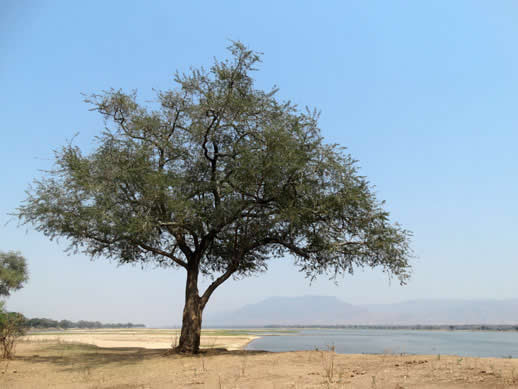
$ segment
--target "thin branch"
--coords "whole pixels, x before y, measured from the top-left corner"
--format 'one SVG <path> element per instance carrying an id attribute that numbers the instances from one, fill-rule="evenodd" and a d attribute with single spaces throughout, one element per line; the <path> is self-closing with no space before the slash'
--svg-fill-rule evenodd
<path id="1" fill-rule="evenodd" d="M 204 151 L 204 156 L 212 163 L 214 162 L 214 158 L 211 158 L 208 153 L 208 150 L 206 145 L 208 141 L 208 136 L 213 126 L 216 122 L 218 118 L 218 117 L 214 112 L 210 112 L 212 115 L 212 120 L 208 127 L 207 127 L 206 131 L 204 135 L 204 140 L 202 144 L 202 147 Z"/>
<path id="2" fill-rule="evenodd" d="M 176 263 L 181 266 L 185 268 L 187 268 L 187 263 L 184 261 L 174 256 L 170 253 L 168 253 L 162 250 L 155 248 L 143 243 L 137 243 L 142 249 L 161 255 L 165 256 L 171 259 Z"/>
<path id="3" fill-rule="evenodd" d="M 181 112 L 181 110 L 177 110 L 177 112 L 174 119 L 171 130 L 167 137 L 167 140 L 170 140 L 175 131 L 177 126 L 177 122 Z"/>
<path id="4" fill-rule="evenodd" d="M 187 244 L 183 235 L 176 233 L 174 235 L 177 242 L 178 246 L 180 249 L 184 254 L 188 260 L 188 263 L 191 258 L 192 258 L 194 253 L 191 249 Z"/>
<path id="5" fill-rule="evenodd" d="M 232 264 L 227 270 L 227 271 L 211 283 L 204 293 L 201 298 L 201 309 L 203 309 L 207 303 L 214 290 L 229 278 L 230 278 L 233 273 L 237 270 L 237 264 Z"/>

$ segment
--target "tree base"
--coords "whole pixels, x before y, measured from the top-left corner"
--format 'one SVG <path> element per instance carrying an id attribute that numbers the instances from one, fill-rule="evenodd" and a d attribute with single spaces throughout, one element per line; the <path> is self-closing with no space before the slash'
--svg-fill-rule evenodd
<path id="1" fill-rule="evenodd" d="M 173 347 L 167 350 L 164 354 L 164 356 L 179 355 L 193 355 L 201 353 L 202 351 L 198 349 L 199 350 L 193 350 L 189 348 L 177 346 L 178 347 Z"/>
<path id="2" fill-rule="evenodd" d="M 212 355 L 217 354 L 222 354 L 229 353 L 232 352 L 225 348 L 220 347 L 214 348 L 204 349 L 200 349 L 196 352 L 195 353 L 187 351 L 184 351 L 177 346 L 169 349 L 163 354 L 164 357 L 176 355 L 185 355 L 208 354 Z"/>

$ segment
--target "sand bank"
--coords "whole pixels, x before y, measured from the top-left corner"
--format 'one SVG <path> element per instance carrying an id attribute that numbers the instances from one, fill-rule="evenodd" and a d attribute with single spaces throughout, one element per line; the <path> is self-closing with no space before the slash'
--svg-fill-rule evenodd
<path id="1" fill-rule="evenodd" d="M 72 330 L 55 333 L 38 333 L 34 335 L 29 334 L 22 339 L 26 341 L 38 342 L 50 341 L 87 344 L 105 348 L 128 347 L 137 347 L 149 349 L 166 349 L 178 343 L 179 337 L 179 331 L 174 330 L 146 329 L 136 329 L 134 330 L 98 330 L 90 331 Z M 228 350 L 237 350 L 245 348 L 248 343 L 260 337 L 253 335 L 238 335 L 225 334 L 224 330 L 207 330 L 202 332 L 201 341 L 201 348 L 225 348 Z M 216 335 L 223 332 L 225 335 Z"/>

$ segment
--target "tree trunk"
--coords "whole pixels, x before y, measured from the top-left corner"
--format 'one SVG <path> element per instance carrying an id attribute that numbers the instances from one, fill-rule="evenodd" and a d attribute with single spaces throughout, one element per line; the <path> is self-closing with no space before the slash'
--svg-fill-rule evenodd
<path id="1" fill-rule="evenodd" d="M 176 351 L 180 353 L 194 354 L 199 352 L 202 318 L 202 312 L 203 310 L 197 284 L 198 280 L 198 269 L 194 269 L 188 269 L 187 276 L 185 300 L 181 333 L 179 344 L 176 348 Z"/>

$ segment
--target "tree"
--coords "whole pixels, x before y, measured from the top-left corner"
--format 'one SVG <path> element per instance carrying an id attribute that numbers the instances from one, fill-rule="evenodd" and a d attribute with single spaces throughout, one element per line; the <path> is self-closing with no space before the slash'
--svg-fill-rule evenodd
<path id="1" fill-rule="evenodd" d="M 35 183 L 17 212 L 22 223 L 30 223 L 50 238 L 65 237 L 70 243 L 69 249 L 79 249 L 93 257 L 113 258 L 122 264 L 152 263 L 186 270 L 185 302 L 181 335 L 177 352 L 198 353 L 203 311 L 215 289 L 231 277 L 241 277 L 267 270 L 269 260 L 291 254 L 300 270 L 310 278 L 325 273 L 333 277 L 364 266 L 379 267 L 404 283 L 409 275 L 409 232 L 392 223 L 366 179 L 358 174 L 355 162 L 341 147 L 324 143 L 318 125 L 318 112 L 308 110 L 302 111 L 289 102 L 281 102 L 275 97 L 276 89 L 266 92 L 255 88 L 251 74 L 260 59 L 259 55 L 238 42 L 230 45 L 231 59 L 216 61 L 208 71 L 203 69 L 176 74 L 177 89 L 157 92 L 157 102 L 146 107 L 137 102 L 136 94 L 113 90 L 90 96 L 86 100 L 105 120 L 105 129 L 97 139 L 97 148 L 87 156 L 71 143 L 55 153 L 56 167 Z M 212 282 L 203 293 L 198 292 L 199 275 L 210 277 Z"/>
<path id="2" fill-rule="evenodd" d="M 59 327 L 66 330 L 67 329 L 72 328 L 74 323 L 68 320 L 61 320 L 59 323 Z"/>
<path id="3" fill-rule="evenodd" d="M 0 252 L 0 297 L 5 297 L 9 296 L 11 292 L 22 288 L 25 283 L 28 279 L 28 273 L 26 261 L 24 257 L 19 252 L 9 251 L 8 253 Z"/>
<path id="4" fill-rule="evenodd" d="M 22 288 L 28 279 L 28 273 L 26 260 L 20 253 L 11 251 L 9 252 L 0 252 L 0 297 L 5 297 L 9 296 L 11 292 Z M 13 356 L 17 339 L 25 333 L 25 319 L 22 314 L 14 312 L 6 312 L 4 309 L 4 302 L 0 300 L 0 348 L 2 352 L 2 358 L 9 359 Z"/>
<path id="5" fill-rule="evenodd" d="M 25 318 L 22 314 L 15 312 L 10 312 L 0 311 L 0 346 L 2 359 L 11 359 L 14 355 L 16 344 L 19 337 L 26 334 Z"/>

